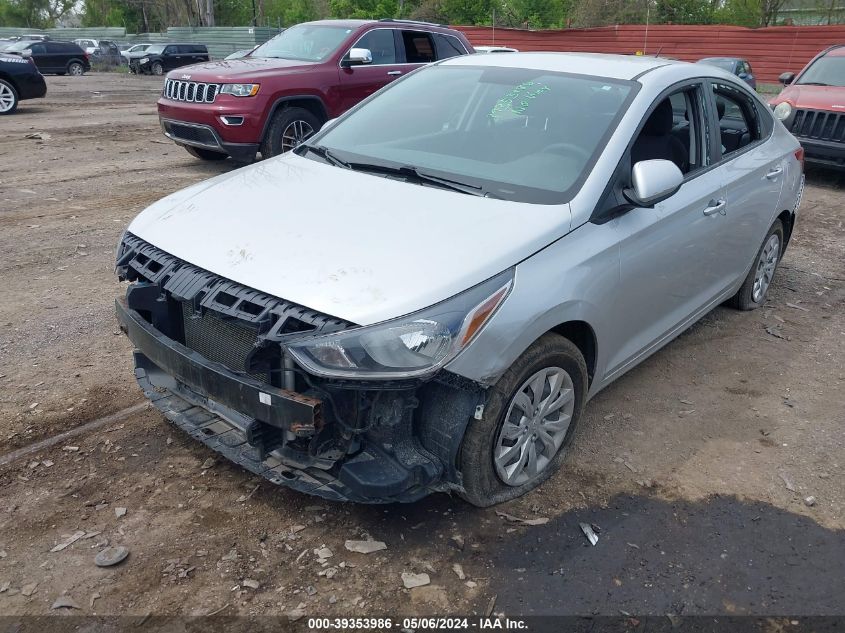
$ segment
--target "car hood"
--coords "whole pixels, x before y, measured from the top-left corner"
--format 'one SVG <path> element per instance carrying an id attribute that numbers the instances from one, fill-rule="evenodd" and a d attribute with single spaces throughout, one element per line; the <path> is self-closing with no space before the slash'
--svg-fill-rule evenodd
<path id="1" fill-rule="evenodd" d="M 184 74 L 191 74 L 191 80 L 205 82 L 230 82 L 242 79 L 250 81 L 259 80 L 265 76 L 277 76 L 280 71 L 287 73 L 306 72 L 313 68 L 317 62 L 311 62 L 274 58 L 252 57 L 246 57 L 229 60 L 221 60 L 196 64 L 176 69 L 168 77 L 174 79 L 181 79 Z"/>
<path id="2" fill-rule="evenodd" d="M 343 169 L 291 154 L 226 173 L 168 196 L 142 212 L 127 228 L 131 233 L 166 252 L 192 264 L 252 288 L 362 326 L 415 312 L 452 296 L 512 266 L 571 230 L 569 205 L 530 205 L 462 194 Z"/>
<path id="3" fill-rule="evenodd" d="M 787 87 L 771 102 L 775 105 L 784 101 L 788 101 L 797 108 L 841 111 L 845 110 L 845 88 L 832 86 L 818 86 L 794 84 Z"/>

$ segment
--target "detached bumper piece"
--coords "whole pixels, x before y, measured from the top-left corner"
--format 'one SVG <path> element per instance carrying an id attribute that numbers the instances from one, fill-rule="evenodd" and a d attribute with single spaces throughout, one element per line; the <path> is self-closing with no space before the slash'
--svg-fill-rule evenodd
<path id="1" fill-rule="evenodd" d="M 193 437 L 234 462 L 274 483 L 332 500 L 368 503 L 411 502 L 427 495 L 443 475 L 440 462 L 413 439 L 410 419 L 391 401 L 387 407 L 399 411 L 394 423 L 380 428 L 373 437 L 368 434 L 353 435 L 345 450 L 325 439 L 329 426 L 338 422 L 325 419 L 322 400 L 282 389 L 243 373 L 236 373 L 163 334 L 124 300 L 118 300 L 115 305 L 118 319 L 135 347 L 135 375 L 145 394 L 170 421 Z M 310 447 L 306 452 L 301 449 L 303 441 Z"/>

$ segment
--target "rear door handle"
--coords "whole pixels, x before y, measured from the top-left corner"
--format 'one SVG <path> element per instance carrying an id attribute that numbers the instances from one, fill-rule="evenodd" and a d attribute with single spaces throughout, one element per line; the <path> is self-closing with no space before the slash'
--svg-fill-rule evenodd
<path id="1" fill-rule="evenodd" d="M 402 74 L 402 71 L 396 70 L 392 71 L 387 72 L 387 75 L 390 76 L 398 76 Z"/>
<path id="2" fill-rule="evenodd" d="M 726 202 L 723 198 L 718 200 L 711 200 L 708 205 L 703 211 L 704 216 L 710 216 L 719 213 L 726 216 Z"/>
<path id="3" fill-rule="evenodd" d="M 783 168 L 779 166 L 772 169 L 766 174 L 766 178 L 772 180 L 776 179 L 783 171 Z"/>

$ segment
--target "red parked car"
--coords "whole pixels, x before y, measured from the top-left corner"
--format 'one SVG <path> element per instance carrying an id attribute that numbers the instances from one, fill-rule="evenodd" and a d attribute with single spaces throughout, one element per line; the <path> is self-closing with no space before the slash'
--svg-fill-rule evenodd
<path id="1" fill-rule="evenodd" d="M 845 168 L 845 45 L 837 45 L 822 51 L 796 76 L 790 72 L 783 73 L 779 79 L 785 86 L 784 90 L 770 102 L 775 114 L 798 139 L 805 151 L 805 160 L 840 169 Z"/>
<path id="2" fill-rule="evenodd" d="M 241 59 L 206 63 L 180 68 L 169 73 L 157 107 L 164 134 L 196 157 L 205 160 L 221 160 L 228 157 L 247 162 L 253 160 L 259 151 L 264 159 L 288 151 L 319 130 L 326 121 L 336 117 L 393 80 L 423 65 L 446 58 L 475 52 L 463 33 L 439 25 L 408 21 L 326 20 L 300 24 L 286 30 Z"/>

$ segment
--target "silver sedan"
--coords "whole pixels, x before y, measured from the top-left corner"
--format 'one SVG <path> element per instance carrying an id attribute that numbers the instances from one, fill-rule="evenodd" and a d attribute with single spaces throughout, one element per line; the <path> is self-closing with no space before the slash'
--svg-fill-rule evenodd
<path id="1" fill-rule="evenodd" d="M 722 302 L 746 311 L 762 306 L 794 228 L 803 184 L 803 153 L 798 143 L 742 80 L 717 68 L 652 58 L 565 54 L 515 53 L 456 57 L 409 74 L 358 105 L 289 154 L 233 171 L 159 201 L 131 223 L 118 251 L 117 272 L 132 283 L 117 312 L 134 345 L 138 381 L 169 419 L 225 455 L 276 482 L 323 497 L 369 502 L 412 501 L 432 491 L 454 491 L 478 506 L 514 498 L 537 486 L 559 467 L 587 401 Z"/>

